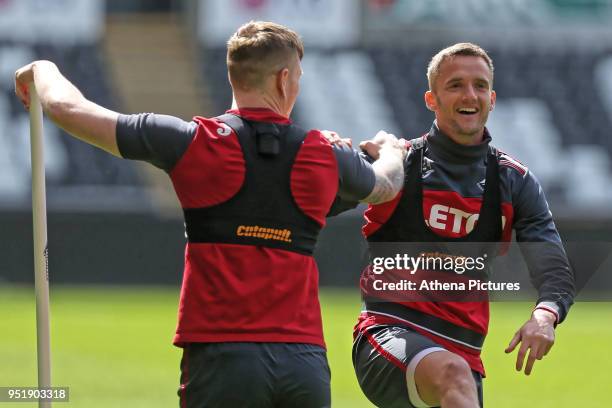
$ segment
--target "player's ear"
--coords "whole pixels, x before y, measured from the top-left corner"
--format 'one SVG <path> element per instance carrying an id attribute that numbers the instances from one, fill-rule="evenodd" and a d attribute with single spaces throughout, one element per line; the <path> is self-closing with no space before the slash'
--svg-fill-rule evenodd
<path id="1" fill-rule="evenodd" d="M 496 93 L 495 91 L 491 91 L 491 102 L 490 111 L 493 111 L 495 106 L 496 100 Z"/>
<path id="2" fill-rule="evenodd" d="M 424 97 L 425 103 L 427 108 L 431 111 L 435 111 L 437 108 L 436 99 L 434 95 L 431 90 L 429 90 L 425 92 Z"/>
<path id="3" fill-rule="evenodd" d="M 289 69 L 286 67 L 276 73 L 276 86 L 279 93 L 283 98 L 287 96 L 288 92 L 289 74 Z"/>

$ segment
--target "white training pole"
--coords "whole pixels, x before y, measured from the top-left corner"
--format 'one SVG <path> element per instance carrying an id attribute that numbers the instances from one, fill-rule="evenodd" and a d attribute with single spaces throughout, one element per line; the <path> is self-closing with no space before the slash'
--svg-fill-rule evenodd
<path id="1" fill-rule="evenodd" d="M 38 385 L 39 389 L 51 387 L 50 329 L 49 310 L 49 288 L 48 265 L 46 208 L 45 177 L 42 107 L 34 85 L 32 83 L 29 88 L 30 98 L 30 106 L 29 110 L 30 118 L 31 155 L 32 177 L 32 198 L 35 278 L 37 337 Z M 51 408 L 51 402 L 39 400 L 39 408 Z"/>

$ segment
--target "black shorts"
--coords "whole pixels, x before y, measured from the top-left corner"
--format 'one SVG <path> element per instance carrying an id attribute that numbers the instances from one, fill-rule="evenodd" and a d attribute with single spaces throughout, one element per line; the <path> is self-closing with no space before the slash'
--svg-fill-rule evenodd
<path id="1" fill-rule="evenodd" d="M 430 352 L 444 350 L 441 346 L 433 341 L 409 328 L 401 326 L 385 326 L 381 325 L 371 327 L 357 335 L 353 345 L 353 364 L 358 381 L 362 390 L 368 399 L 376 406 L 382 408 L 415 408 L 415 406 L 424 406 L 415 401 L 422 403 L 416 391 L 416 386 L 412 383 L 409 391 L 406 376 L 407 370 L 414 370 L 419 361 Z M 472 371 L 476 383 L 481 408 L 483 404 L 482 379 L 480 373 Z"/>
<path id="2" fill-rule="evenodd" d="M 178 391 L 181 408 L 266 408 L 271 407 L 278 408 L 291 407 L 322 408 L 331 406 L 330 385 L 330 372 L 325 351 L 321 346 L 293 343 L 190 343 L 184 349 L 181 364 L 181 385 Z"/>

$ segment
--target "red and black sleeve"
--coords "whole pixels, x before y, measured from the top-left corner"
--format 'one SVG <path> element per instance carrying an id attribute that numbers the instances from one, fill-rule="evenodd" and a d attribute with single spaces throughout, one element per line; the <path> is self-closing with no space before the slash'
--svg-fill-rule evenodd
<path id="1" fill-rule="evenodd" d="M 196 122 L 186 122 L 179 118 L 167 115 L 162 115 L 150 113 L 142 113 L 131 115 L 120 115 L 117 122 L 116 132 L 118 148 L 122 157 L 128 159 L 146 161 L 167 172 L 171 171 L 190 145 L 195 135 L 197 127 Z"/>

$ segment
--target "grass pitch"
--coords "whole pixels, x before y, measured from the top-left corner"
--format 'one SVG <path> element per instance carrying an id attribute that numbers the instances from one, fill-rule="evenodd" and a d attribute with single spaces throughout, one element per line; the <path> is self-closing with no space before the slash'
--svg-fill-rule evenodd
<path id="1" fill-rule="evenodd" d="M 70 403 L 53 405 L 94 408 L 103 407 L 178 407 L 177 391 L 181 351 L 170 345 L 176 322 L 178 288 L 51 287 L 52 380 L 55 386 L 70 386 Z M 552 407 L 611 407 L 612 402 L 608 391 L 612 382 L 612 303 L 580 303 L 575 305 L 568 319 L 557 331 L 557 342 L 548 356 L 537 363 L 530 377 L 514 371 L 515 353 L 507 356 L 503 351 L 513 334 L 529 315 L 532 305 L 523 303 L 494 303 L 491 308 L 492 320 L 483 355 L 488 376 L 484 381 L 486 407 L 512 408 L 525 406 Z M 0 295 L 0 386 L 36 386 L 35 291 L 30 287 L 1 287 Z M 332 371 L 332 401 L 334 407 L 372 407 L 361 393 L 354 376 L 350 356 L 352 328 L 359 310 L 359 296 L 357 290 L 338 290 L 324 289 L 321 296 L 329 361 Z M 0 403 L 0 408 L 16 408 L 37 407 L 33 403 Z"/>

